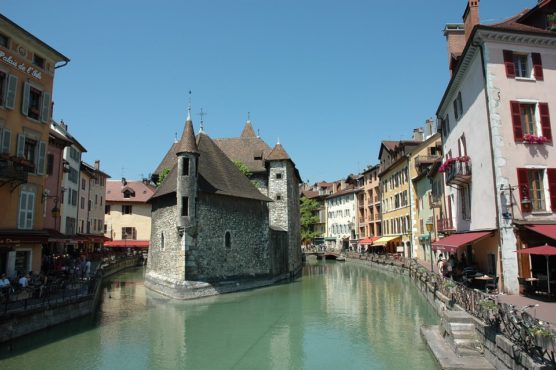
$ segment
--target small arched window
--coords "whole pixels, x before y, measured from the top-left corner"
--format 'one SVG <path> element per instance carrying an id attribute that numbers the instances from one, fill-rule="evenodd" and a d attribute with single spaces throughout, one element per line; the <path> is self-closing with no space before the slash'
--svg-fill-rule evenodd
<path id="1" fill-rule="evenodd" d="M 228 231 L 226 231 L 225 236 L 225 248 L 227 249 L 231 249 L 231 233 Z"/>
<path id="2" fill-rule="evenodd" d="M 163 232 L 161 234 L 161 242 L 160 247 L 161 245 L 161 250 L 164 250 L 165 246 L 165 240 Z"/>

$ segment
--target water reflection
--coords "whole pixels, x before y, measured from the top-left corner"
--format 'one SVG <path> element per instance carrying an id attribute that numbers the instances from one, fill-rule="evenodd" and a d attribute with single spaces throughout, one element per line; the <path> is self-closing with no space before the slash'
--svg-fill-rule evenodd
<path id="1" fill-rule="evenodd" d="M 81 320 L 14 342 L 15 349 L 10 353 L 3 347 L 0 369 L 60 369 L 64 368 L 107 369 L 280 369 L 362 368 L 393 369 L 406 367 L 410 360 L 413 367 L 430 369 L 436 366 L 419 336 L 419 325 L 436 323 L 437 317 L 407 279 L 348 264 L 311 261 L 305 268 L 303 278 L 296 283 L 186 302 L 176 302 L 144 290 L 142 270 L 121 274 L 106 285 L 100 310 L 95 320 Z M 76 367 L 76 354 L 82 359 Z"/>

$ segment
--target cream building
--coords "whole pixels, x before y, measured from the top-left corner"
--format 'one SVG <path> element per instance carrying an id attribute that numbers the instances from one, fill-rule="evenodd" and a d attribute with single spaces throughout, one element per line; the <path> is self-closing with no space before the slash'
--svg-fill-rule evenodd
<path id="1" fill-rule="evenodd" d="M 151 206 L 148 202 L 154 193 L 155 189 L 147 180 L 139 181 L 129 181 L 123 179 L 119 181 L 108 180 L 106 186 L 106 198 L 104 235 L 112 240 L 103 244 L 108 247 L 134 247 L 145 248 L 149 246 L 151 231 Z"/>

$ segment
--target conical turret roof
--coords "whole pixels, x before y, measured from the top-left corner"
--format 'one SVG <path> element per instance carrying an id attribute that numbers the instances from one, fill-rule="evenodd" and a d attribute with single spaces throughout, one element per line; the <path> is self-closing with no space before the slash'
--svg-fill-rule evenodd
<path id="1" fill-rule="evenodd" d="M 270 153 L 266 159 L 267 161 L 276 160 L 290 160 L 289 156 L 283 147 L 279 142 L 273 149 Z"/>
<path id="2" fill-rule="evenodd" d="M 243 138 L 256 138 L 257 136 L 253 128 L 250 120 L 247 120 L 244 128 L 240 137 Z"/>
<path id="3" fill-rule="evenodd" d="M 199 153 L 194 133 L 192 122 L 189 116 L 188 116 L 182 136 L 179 142 L 177 147 L 176 154 L 185 153 L 192 153 L 197 154 Z"/>

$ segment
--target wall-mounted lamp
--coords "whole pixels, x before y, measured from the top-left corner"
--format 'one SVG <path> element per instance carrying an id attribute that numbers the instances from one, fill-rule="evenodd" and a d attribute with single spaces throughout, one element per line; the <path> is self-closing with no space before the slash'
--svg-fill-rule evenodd
<path id="1" fill-rule="evenodd" d="M 42 201 L 43 199 L 43 203 L 48 199 L 54 199 L 55 203 L 53 208 L 51 209 L 51 213 L 53 218 L 57 218 L 60 217 L 60 210 L 58 206 L 58 196 L 56 195 L 51 196 L 45 191 L 43 194 Z"/>
<path id="2" fill-rule="evenodd" d="M 519 190 L 521 199 L 520 204 L 523 210 L 529 210 L 532 203 L 528 196 L 529 190 L 526 185 L 518 185 L 514 186 L 507 184 L 509 185 L 500 184 L 500 192 L 506 191 L 510 191 L 509 204 L 510 211 L 513 211 L 513 190 Z"/>

